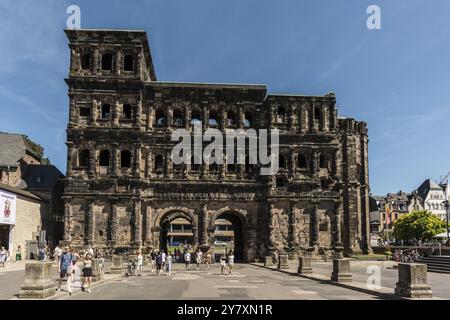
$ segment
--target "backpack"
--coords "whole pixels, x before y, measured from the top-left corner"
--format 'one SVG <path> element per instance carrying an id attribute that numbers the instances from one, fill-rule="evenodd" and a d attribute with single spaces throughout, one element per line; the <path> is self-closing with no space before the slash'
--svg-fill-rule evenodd
<path id="1" fill-rule="evenodd" d="M 156 263 L 158 264 L 162 264 L 162 256 L 160 255 L 158 255 L 156 259 Z"/>

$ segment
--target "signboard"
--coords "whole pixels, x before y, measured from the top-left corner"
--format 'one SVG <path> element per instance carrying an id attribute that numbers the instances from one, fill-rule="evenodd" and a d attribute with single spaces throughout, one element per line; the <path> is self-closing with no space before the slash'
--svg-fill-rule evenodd
<path id="1" fill-rule="evenodd" d="M 0 224 L 8 224 L 13 225 L 15 224 L 16 216 L 16 200 L 17 198 L 15 194 L 0 190 Z"/>

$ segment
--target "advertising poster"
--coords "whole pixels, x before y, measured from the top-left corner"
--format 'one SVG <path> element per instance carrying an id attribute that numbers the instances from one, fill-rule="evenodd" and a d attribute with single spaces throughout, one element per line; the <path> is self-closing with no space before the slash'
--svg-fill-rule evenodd
<path id="1" fill-rule="evenodd" d="M 16 216 L 16 200 L 17 198 L 15 194 L 7 192 L 3 190 L 0 190 L 0 224 L 8 224 L 13 225 L 15 224 Z"/>

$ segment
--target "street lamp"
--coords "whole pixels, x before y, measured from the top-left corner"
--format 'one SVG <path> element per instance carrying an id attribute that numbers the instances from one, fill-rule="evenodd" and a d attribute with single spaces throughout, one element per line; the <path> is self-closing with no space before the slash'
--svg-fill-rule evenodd
<path id="1" fill-rule="evenodd" d="M 449 205 L 450 207 L 449 202 L 450 201 L 446 200 L 444 202 L 443 200 L 444 207 L 445 205 L 446 213 L 447 230 L 447 234 L 446 245 L 449 246 Z"/>

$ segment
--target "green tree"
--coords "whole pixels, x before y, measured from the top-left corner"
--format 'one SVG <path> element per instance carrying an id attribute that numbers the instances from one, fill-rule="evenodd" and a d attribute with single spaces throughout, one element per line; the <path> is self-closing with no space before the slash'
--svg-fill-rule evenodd
<path id="1" fill-rule="evenodd" d="M 394 233 L 396 240 L 413 241 L 429 241 L 433 236 L 446 230 L 446 223 L 437 216 L 426 210 L 414 211 L 408 214 L 402 216 L 394 222 Z"/>

